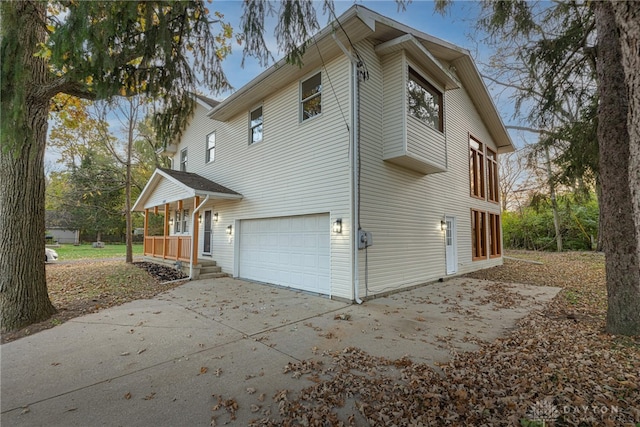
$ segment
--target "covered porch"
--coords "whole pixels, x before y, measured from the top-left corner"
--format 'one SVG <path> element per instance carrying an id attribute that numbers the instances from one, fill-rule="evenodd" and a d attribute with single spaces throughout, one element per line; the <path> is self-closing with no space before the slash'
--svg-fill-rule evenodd
<path id="1" fill-rule="evenodd" d="M 210 200 L 241 200 L 243 195 L 213 182 L 199 175 L 192 173 L 159 168 L 155 171 L 133 207 L 133 211 L 144 212 L 144 255 L 160 262 L 182 262 L 188 265 L 191 272 L 194 266 L 199 264 L 198 256 L 199 252 L 199 240 L 202 218 L 202 209 Z"/>

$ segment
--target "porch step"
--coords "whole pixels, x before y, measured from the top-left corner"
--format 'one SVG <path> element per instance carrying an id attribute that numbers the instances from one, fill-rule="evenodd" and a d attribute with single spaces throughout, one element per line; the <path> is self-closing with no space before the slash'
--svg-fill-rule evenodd
<path id="1" fill-rule="evenodd" d="M 206 267 L 213 267 L 217 266 L 217 262 L 213 260 L 205 260 L 199 259 L 198 261 L 198 265 L 203 268 Z"/>
<path id="2" fill-rule="evenodd" d="M 221 267 L 217 266 L 205 266 L 200 268 L 200 275 L 214 273 L 219 273 L 222 271 Z"/>
<path id="3" fill-rule="evenodd" d="M 213 279 L 217 278 L 228 277 L 228 275 L 227 273 L 217 272 L 215 273 L 207 273 L 203 274 L 201 273 L 198 278 L 198 280 L 209 279 Z"/>

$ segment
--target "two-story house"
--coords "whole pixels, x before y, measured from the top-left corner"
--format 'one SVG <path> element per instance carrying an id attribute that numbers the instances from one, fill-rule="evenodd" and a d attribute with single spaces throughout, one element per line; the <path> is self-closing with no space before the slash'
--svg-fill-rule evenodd
<path id="1" fill-rule="evenodd" d="M 156 236 L 145 235 L 145 256 L 179 262 L 196 276 L 200 267 L 216 262 L 222 272 L 240 278 L 285 286 L 353 301 L 378 294 L 492 266 L 502 263 L 500 208 L 498 197 L 497 155 L 513 150 L 513 145 L 469 52 L 356 4 L 312 39 L 301 68 L 280 61 L 220 103 L 198 95 L 196 112 L 180 141 L 165 148 L 173 160 L 171 169 L 157 169 L 134 206 L 134 210 L 163 216 L 164 232 Z"/>

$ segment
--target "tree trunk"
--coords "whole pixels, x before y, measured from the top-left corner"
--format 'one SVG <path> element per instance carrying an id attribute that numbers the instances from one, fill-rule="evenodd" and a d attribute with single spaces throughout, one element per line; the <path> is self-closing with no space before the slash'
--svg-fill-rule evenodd
<path id="1" fill-rule="evenodd" d="M 598 215 L 598 232 L 595 251 L 599 252 L 603 252 L 603 240 L 605 232 L 603 226 L 604 226 L 602 214 L 602 190 L 599 175 L 596 179 L 596 185 L 595 183 L 596 191 L 596 196 L 598 203 L 599 210 Z"/>
<path id="2" fill-rule="evenodd" d="M 602 190 L 602 217 L 604 230 L 603 243 L 606 260 L 606 274 L 608 301 L 606 328 L 609 333 L 627 335 L 640 335 L 640 164 L 640 143 L 638 130 L 640 85 L 638 51 L 640 40 L 638 36 L 638 16 L 637 5 L 633 2 L 625 3 L 595 2 L 598 39 L 597 70 L 599 82 L 598 132 L 600 171 Z M 633 107 L 629 109 L 629 101 Z"/>
<path id="3" fill-rule="evenodd" d="M 131 187 L 132 183 L 131 172 L 132 153 L 134 138 L 134 128 L 137 123 L 137 109 L 134 104 L 134 100 L 129 100 L 129 111 L 128 132 L 126 165 L 125 192 L 125 208 L 126 230 L 126 263 L 133 263 L 132 236 L 131 195 Z"/>
<path id="4" fill-rule="evenodd" d="M 560 218 L 558 210 L 557 199 L 555 188 L 555 184 L 553 176 L 551 167 L 551 163 L 549 151 L 549 147 L 545 146 L 545 163 L 547 174 L 547 182 L 549 187 L 555 234 L 557 247 L 557 252 L 562 252 L 563 248 L 563 242 L 562 238 L 561 229 Z"/>
<path id="5" fill-rule="evenodd" d="M 48 71 L 43 60 L 34 56 L 38 43 L 44 41 L 45 34 L 42 23 L 45 19 L 46 2 L 13 2 L 3 5 L 2 56 L 3 65 L 22 63 L 24 68 L 15 67 L 9 81 L 2 81 L 2 110 L 3 120 L 13 120 L 7 126 L 9 132 L 2 137 L 3 145 L 0 149 L 0 257 L 0 318 L 2 331 L 10 331 L 48 318 L 56 311 L 49 299 L 47 290 L 44 260 L 45 243 L 44 238 L 45 228 L 44 201 L 45 193 L 44 156 L 48 123 L 49 98 L 36 92 L 46 83 Z M 17 113 L 9 101 L 17 90 L 25 90 L 24 105 Z M 16 34 L 18 28 L 16 40 L 7 40 L 8 34 Z"/>

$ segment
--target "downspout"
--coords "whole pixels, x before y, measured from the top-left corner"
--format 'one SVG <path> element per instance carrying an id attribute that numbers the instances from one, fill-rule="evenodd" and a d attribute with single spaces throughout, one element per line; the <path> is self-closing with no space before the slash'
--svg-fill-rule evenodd
<path id="1" fill-rule="evenodd" d="M 206 204 L 209 199 L 209 195 L 206 195 L 205 199 L 195 208 L 191 216 L 192 217 L 191 219 L 192 229 L 194 228 L 193 226 L 194 222 L 196 219 L 196 215 L 201 208 Z M 190 254 L 189 273 L 188 279 L 182 279 L 184 280 L 191 280 L 193 273 L 193 261 L 194 253 L 193 246 Z M 193 236 L 194 240 L 198 238 L 198 236 Z"/>
<path id="2" fill-rule="evenodd" d="M 358 154 L 357 145 L 359 142 L 357 139 L 359 125 L 356 108 L 358 97 L 358 61 L 345 47 L 336 36 L 335 31 L 332 36 L 337 44 L 351 63 L 351 85 L 352 89 L 351 108 L 351 121 L 352 123 L 350 135 L 350 155 L 351 189 L 350 193 L 351 213 L 352 263 L 352 298 L 358 304 L 362 304 L 363 301 L 359 298 L 358 292 L 359 286 L 359 268 L 358 245 L 358 233 L 359 229 L 358 218 L 358 205 L 357 201 L 360 196 L 358 192 L 357 182 L 358 172 Z"/>

